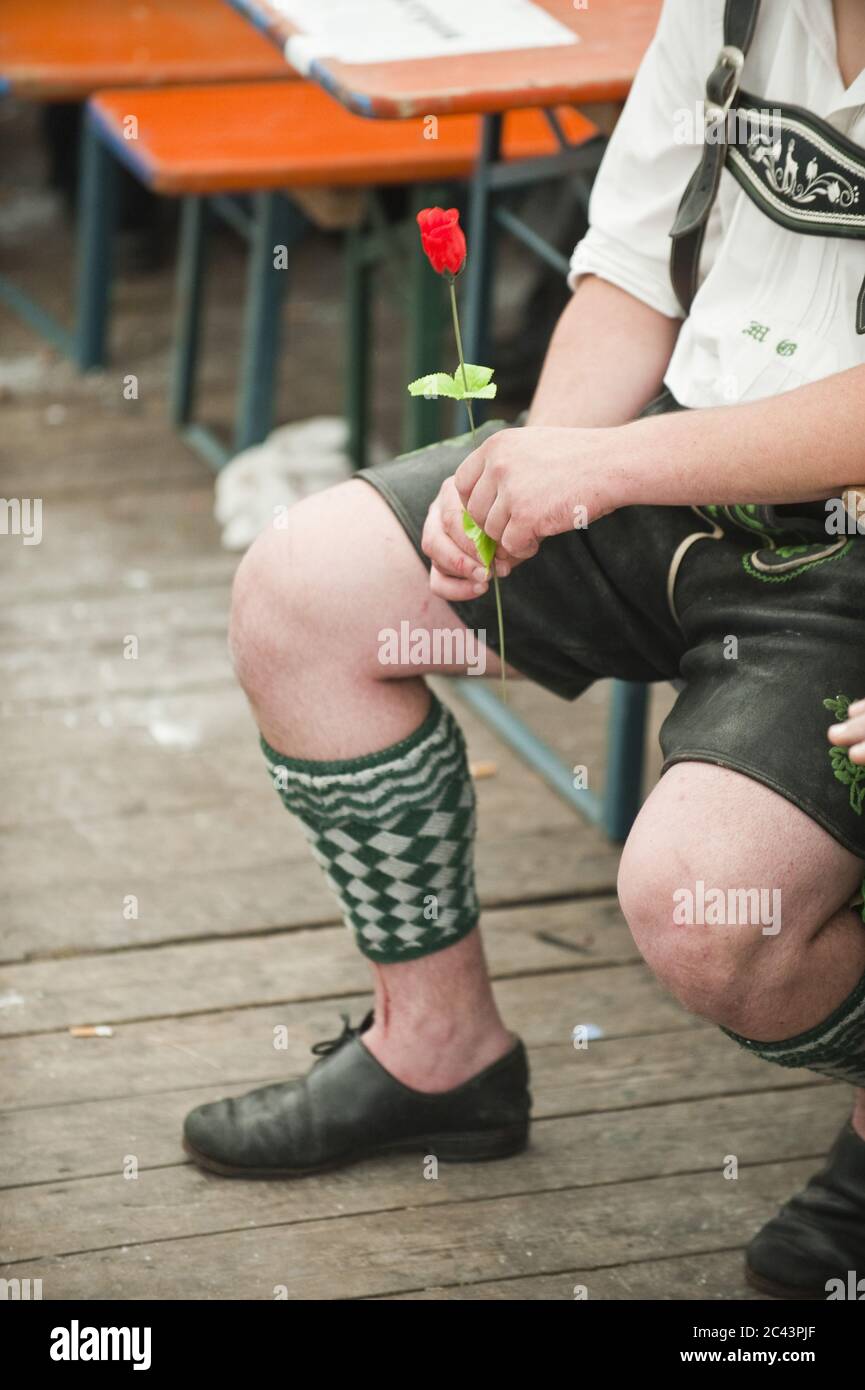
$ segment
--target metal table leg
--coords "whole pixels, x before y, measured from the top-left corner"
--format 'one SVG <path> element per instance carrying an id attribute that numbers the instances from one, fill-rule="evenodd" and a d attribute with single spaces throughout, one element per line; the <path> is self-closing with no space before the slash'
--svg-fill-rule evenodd
<path id="1" fill-rule="evenodd" d="M 648 698 L 648 687 L 642 683 L 617 680 L 613 683 L 611 708 L 608 719 L 607 742 L 607 771 L 604 798 L 603 824 L 610 839 L 624 842 L 641 806 Z"/>
<path id="2" fill-rule="evenodd" d="M 191 421 L 194 407 L 197 365 L 200 342 L 204 277 L 206 268 L 208 207 L 206 197 L 187 197 L 182 202 L 176 278 L 175 348 L 170 385 L 170 412 L 172 423 L 178 428 L 183 428 Z"/>
<path id="3" fill-rule="evenodd" d="M 277 251 L 284 246 L 289 263 L 291 252 L 305 233 L 307 222 L 300 210 L 279 192 L 253 195 L 251 215 L 242 199 L 225 197 L 186 199 L 183 212 L 177 284 L 177 347 L 171 389 L 171 416 L 186 440 L 217 472 L 239 451 L 264 439 L 271 429 L 279 352 L 281 312 L 290 272 Z M 238 400 L 233 450 L 212 429 L 192 419 L 199 364 L 208 217 L 212 212 L 226 222 L 250 245 Z"/>
<path id="4" fill-rule="evenodd" d="M 483 117 L 481 141 L 478 160 L 471 186 L 468 219 L 469 253 L 465 274 L 464 299 L 462 311 L 463 335 L 467 360 L 474 363 L 485 363 L 490 330 L 495 244 L 495 229 L 492 210 L 492 172 L 500 157 L 503 116 L 496 114 Z"/>
<path id="5" fill-rule="evenodd" d="M 75 286 L 75 324 L 72 331 L 6 276 L 0 276 L 0 302 L 83 370 L 104 365 L 111 270 L 111 253 L 116 210 L 117 167 L 113 156 L 100 139 L 88 114 L 82 123 L 80 142 Z"/>
<path id="6" fill-rule="evenodd" d="M 365 249 L 364 228 L 358 227 L 348 231 L 345 249 L 347 340 L 345 346 L 345 412 L 348 430 L 348 453 L 354 469 L 366 468 L 368 455 L 370 373 L 373 325 L 373 302 L 371 293 L 372 267 Z"/>
<path id="7" fill-rule="evenodd" d="M 279 193 L 262 193 L 254 197 L 254 221 L 248 273 L 239 402 L 235 434 L 235 449 L 239 451 L 264 439 L 272 427 L 274 396 L 281 335 L 281 315 L 288 284 L 289 269 L 275 265 L 277 247 L 285 246 L 288 257 L 305 232 L 308 223 L 296 205 Z"/>
<path id="8" fill-rule="evenodd" d="M 106 360 L 106 346 L 112 270 L 114 233 L 117 213 L 117 164 L 88 110 L 83 119 L 80 175 L 78 199 L 78 227 L 74 353 L 77 364 L 82 371 L 103 366 Z"/>

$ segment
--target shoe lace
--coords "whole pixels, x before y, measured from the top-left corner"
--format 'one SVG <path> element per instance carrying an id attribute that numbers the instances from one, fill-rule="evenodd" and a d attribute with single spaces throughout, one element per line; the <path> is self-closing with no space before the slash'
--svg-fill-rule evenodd
<path id="1" fill-rule="evenodd" d="M 373 1019 L 373 1014 L 371 1010 L 357 1026 L 352 1026 L 349 1014 L 339 1014 L 343 1025 L 342 1033 L 335 1038 L 319 1041 L 312 1046 L 311 1052 L 321 1059 L 331 1055 L 337 1051 L 347 1043 L 365 1031 L 371 1026 Z"/>

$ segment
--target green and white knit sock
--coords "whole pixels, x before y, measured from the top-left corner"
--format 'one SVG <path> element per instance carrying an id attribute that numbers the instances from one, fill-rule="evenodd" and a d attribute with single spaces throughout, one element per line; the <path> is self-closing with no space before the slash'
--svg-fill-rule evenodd
<path id="1" fill-rule="evenodd" d="M 749 1040 L 726 1029 L 721 1029 L 752 1054 L 785 1067 L 806 1067 L 830 1078 L 848 1082 L 859 1087 L 865 1087 L 865 976 L 854 990 L 824 1022 L 805 1032 L 788 1039 L 774 1042 L 760 1042 Z"/>
<path id="2" fill-rule="evenodd" d="M 429 715 L 414 733 L 388 749 L 356 759 L 322 762 L 286 757 L 261 740 L 271 776 L 285 806 L 300 818 L 316 856 L 341 903 L 345 924 L 354 931 L 360 951 L 379 964 L 414 960 L 454 944 L 478 923 L 473 861 L 475 799 L 462 732 L 450 711 L 434 695 Z"/>

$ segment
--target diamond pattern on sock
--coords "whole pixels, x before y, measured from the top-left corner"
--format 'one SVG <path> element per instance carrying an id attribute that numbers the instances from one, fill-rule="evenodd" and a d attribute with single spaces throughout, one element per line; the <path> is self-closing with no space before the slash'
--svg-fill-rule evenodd
<path id="1" fill-rule="evenodd" d="M 475 799 L 462 734 L 450 711 L 435 698 L 430 714 L 419 730 L 398 745 L 366 758 L 319 764 L 287 758 L 261 740 L 270 771 L 284 805 L 301 819 L 315 857 L 340 901 L 345 922 L 354 931 L 361 951 L 382 963 L 414 959 L 452 944 L 476 925 L 478 912 L 473 866 Z"/>

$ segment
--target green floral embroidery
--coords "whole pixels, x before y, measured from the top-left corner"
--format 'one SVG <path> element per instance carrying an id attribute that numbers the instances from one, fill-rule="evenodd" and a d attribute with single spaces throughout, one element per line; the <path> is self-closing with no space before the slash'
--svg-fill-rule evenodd
<path id="1" fill-rule="evenodd" d="M 767 537 L 773 534 L 780 534 L 776 528 L 771 528 L 764 524 L 761 518 L 756 504 L 737 504 L 725 509 L 731 521 L 743 527 L 749 531 L 753 531 Z"/>
<path id="2" fill-rule="evenodd" d="M 849 697 L 840 695 L 834 698 L 827 698 L 823 700 L 823 705 L 834 714 L 839 721 L 845 720 L 851 701 Z"/>
<path id="3" fill-rule="evenodd" d="M 753 554 L 742 554 L 741 563 L 748 576 L 766 583 L 785 583 L 820 565 L 844 558 L 850 553 L 853 543 L 852 537 L 844 546 L 828 554 L 823 555 L 816 559 L 806 559 L 800 566 L 780 574 L 765 573 L 754 568 L 752 562 Z M 773 547 L 773 553 L 782 558 L 793 558 L 797 553 L 812 549 L 812 545 Z"/>
<path id="4" fill-rule="evenodd" d="M 829 751 L 829 756 L 835 778 L 849 788 L 849 799 L 852 810 L 858 815 L 862 815 L 865 804 L 865 766 L 853 764 L 846 750 L 840 747 L 832 747 Z M 824 699 L 822 704 L 835 715 L 837 720 L 842 721 L 846 718 L 851 698 L 840 694 L 836 697 Z M 862 918 L 865 920 L 865 910 Z"/>

